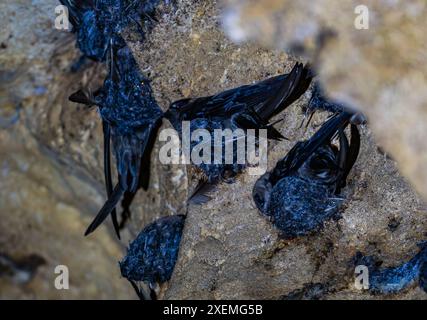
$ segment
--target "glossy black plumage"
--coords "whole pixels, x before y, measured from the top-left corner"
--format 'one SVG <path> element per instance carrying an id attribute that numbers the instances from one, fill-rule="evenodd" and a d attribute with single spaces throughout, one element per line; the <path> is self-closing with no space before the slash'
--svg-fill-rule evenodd
<path id="1" fill-rule="evenodd" d="M 111 212 L 116 231 L 118 232 L 118 224 L 115 212 L 115 207 L 125 193 L 134 194 L 140 186 L 146 189 L 148 185 L 150 153 L 162 118 L 162 112 L 152 96 L 152 92 L 148 80 L 144 78 L 140 72 L 137 64 L 128 48 L 123 48 L 112 52 L 109 61 L 110 68 L 109 75 L 101 88 L 94 93 L 79 91 L 70 96 L 70 100 L 89 105 L 98 105 L 104 128 L 104 154 L 105 176 L 108 199 L 92 223 L 88 228 L 85 234 L 93 232 Z M 113 189 L 110 165 L 110 137 L 114 150 L 118 175 L 118 182 Z"/>
<path id="2" fill-rule="evenodd" d="M 381 267 L 377 265 L 375 257 L 369 256 L 363 256 L 360 252 L 356 254 L 353 260 L 355 266 L 359 265 L 363 265 L 367 267 L 369 272 L 369 291 L 374 294 L 393 294 L 405 289 L 414 284 L 418 284 L 427 294 L 427 242 L 425 242 L 420 244 L 420 250 L 417 254 L 407 261 L 395 266 L 381 268 Z"/>
<path id="3" fill-rule="evenodd" d="M 279 75 L 251 85 L 246 85 L 225 91 L 212 96 L 180 100 L 173 103 L 165 114 L 179 134 L 182 135 L 182 121 L 190 121 L 190 128 L 191 132 L 197 129 L 205 129 L 212 133 L 216 129 L 229 129 L 233 130 L 240 129 L 267 129 L 267 137 L 271 139 L 280 139 L 285 138 L 268 122 L 272 117 L 278 114 L 295 101 L 307 90 L 312 79 L 310 71 L 298 62 L 289 74 Z M 220 180 L 238 174 L 246 165 L 237 163 L 229 164 L 214 164 L 210 164 L 203 163 L 199 165 L 205 174 L 209 183 L 214 183 Z M 190 148 L 192 148 L 198 143 L 193 141 Z"/>
<path id="4" fill-rule="evenodd" d="M 108 199 L 105 204 L 87 230 L 86 235 L 94 231 L 110 213 L 116 233 L 120 238 L 119 229 L 124 223 L 119 224 L 115 208 L 118 202 L 123 198 L 125 217 L 129 216 L 129 205 L 139 187 L 146 189 L 148 185 L 150 152 L 161 121 L 162 113 L 153 98 L 150 85 L 140 72 L 138 67 L 121 34 L 127 28 L 132 26 L 138 27 L 144 37 L 143 27 L 140 23 L 146 20 L 153 21 L 152 15 L 160 0 L 59 0 L 69 11 L 69 18 L 76 36 L 77 45 L 84 56 L 99 62 L 106 62 L 110 70 L 102 88 L 93 93 L 86 89 L 82 89 L 70 96 L 70 100 L 90 106 L 98 106 L 102 120 L 104 137 L 104 163 L 105 181 Z M 116 160 L 119 182 L 113 188 L 113 180 L 111 174 L 110 145 L 112 141 Z"/>
<path id="5" fill-rule="evenodd" d="M 344 112 L 330 118 L 309 140 L 297 143 L 283 159 L 279 161 L 273 170 L 263 175 L 256 183 L 253 190 L 253 198 L 259 210 L 265 215 L 270 218 L 272 222 L 281 232 L 282 237 L 289 238 L 305 235 L 321 226 L 323 222 L 337 214 L 341 201 L 339 197 L 341 188 L 345 186 L 347 175 L 356 161 L 360 145 L 360 137 L 356 125 L 351 125 L 351 143 L 349 144 L 344 132 L 345 127 L 349 124 L 352 114 Z M 336 148 L 331 142 L 336 133 L 339 137 L 340 149 Z"/>
<path id="6" fill-rule="evenodd" d="M 77 45 L 85 57 L 101 62 L 106 60 L 111 46 L 116 49 L 125 47 L 125 43 L 121 34 L 129 26 L 134 25 L 140 29 L 143 37 L 144 34 L 140 23 L 143 22 L 153 14 L 156 6 L 161 0 L 61 0 L 59 1 L 69 9 L 69 19 L 76 34 L 76 38 Z"/>
<path id="7" fill-rule="evenodd" d="M 185 217 L 181 215 L 162 217 L 145 227 L 134 241 L 130 245 L 127 254 L 120 263 L 121 274 L 130 281 L 140 297 L 144 296 L 137 288 L 135 281 L 143 281 L 152 286 L 157 283 L 162 283 L 168 281 L 172 274 L 178 255 L 179 247 L 185 220 Z"/>

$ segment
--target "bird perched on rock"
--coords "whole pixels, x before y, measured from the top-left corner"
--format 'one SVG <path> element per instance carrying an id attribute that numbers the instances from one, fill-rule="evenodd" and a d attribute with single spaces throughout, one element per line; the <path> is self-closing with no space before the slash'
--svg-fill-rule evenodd
<path id="1" fill-rule="evenodd" d="M 427 242 L 424 242 L 419 245 L 420 250 L 416 255 L 406 262 L 397 266 L 384 268 L 380 268 L 374 257 L 370 256 L 363 256 L 359 251 L 353 259 L 354 265 L 363 265 L 367 267 L 369 271 L 369 291 L 374 294 L 391 294 L 396 293 L 416 283 L 427 293 Z"/>
<path id="2" fill-rule="evenodd" d="M 83 56 L 99 62 L 102 62 L 106 60 L 111 46 L 115 48 L 121 48 L 126 46 L 121 34 L 129 25 L 137 25 L 143 34 L 142 27 L 139 21 L 153 20 L 152 16 L 156 7 L 160 0 L 143 0 L 139 1 L 131 0 L 60 0 L 60 2 L 68 8 L 70 21 L 77 38 L 77 45 L 83 54 Z"/>
<path id="3" fill-rule="evenodd" d="M 130 281 L 141 299 L 145 299 L 146 295 L 137 288 L 136 281 L 142 281 L 148 283 L 152 289 L 158 283 L 164 283 L 170 279 L 177 259 L 182 232 L 184 226 L 185 216 L 181 215 L 174 215 L 161 218 L 145 227 L 135 240 L 130 245 L 127 254 L 120 263 L 121 274 Z M 154 292 L 150 295 L 154 298 Z"/>
<path id="4" fill-rule="evenodd" d="M 158 129 L 161 124 L 162 112 L 153 97 L 151 88 L 148 81 L 140 72 L 137 64 L 127 46 L 118 50 L 111 49 L 111 57 L 109 61 L 109 74 L 102 87 L 94 93 L 87 90 L 80 90 L 70 96 L 71 101 L 85 104 L 89 106 L 97 105 L 102 119 L 104 134 L 104 165 L 105 177 L 108 199 L 85 233 L 86 235 L 94 231 L 105 219 L 111 212 L 116 231 L 119 236 L 119 228 L 115 212 L 115 207 L 124 194 L 126 198 L 132 198 L 138 188 L 148 189 L 150 155 Z M 116 160 L 118 175 L 118 181 L 113 189 L 110 164 L 110 137 L 112 142 Z"/>
<path id="5" fill-rule="evenodd" d="M 165 116 L 179 133 L 182 141 L 183 121 L 190 121 L 190 133 L 200 128 L 212 133 L 217 129 L 245 130 L 252 129 L 267 129 L 267 138 L 274 139 L 280 139 L 285 138 L 268 122 L 272 117 L 278 114 L 295 101 L 306 91 L 312 81 L 311 72 L 301 64 L 297 63 L 289 74 L 285 74 L 273 77 L 251 85 L 246 85 L 225 91 L 211 96 L 195 98 L 189 98 L 177 101 L 171 104 Z M 218 163 L 212 160 L 209 164 L 204 162 L 196 165 L 204 172 L 206 182 L 211 185 L 234 176 L 247 166 L 238 162 L 224 163 L 224 158 Z M 191 141 L 192 150 L 200 141 Z M 233 159 L 237 159 L 236 152 L 237 148 L 233 148 L 234 153 Z M 212 136 L 212 151 L 216 143 Z"/>
<path id="6" fill-rule="evenodd" d="M 160 125 L 161 111 L 152 97 L 152 91 L 147 79 L 143 77 L 122 36 L 122 32 L 131 25 L 137 25 L 144 34 L 140 22 L 141 17 L 153 20 L 151 16 L 160 0 L 144 0 L 140 1 L 130 0 L 59 0 L 69 9 L 69 18 L 77 37 L 77 44 L 83 55 L 95 61 L 108 63 L 109 74 L 102 88 L 94 93 L 87 90 L 80 90 L 69 97 L 71 101 L 85 104 L 90 106 L 98 105 L 103 122 L 104 138 L 104 166 L 108 200 L 86 232 L 86 235 L 90 233 L 111 213 L 116 232 L 119 237 L 119 225 L 116 214 L 115 207 L 124 194 L 124 217 L 128 213 L 130 204 L 137 189 L 141 186 L 146 189 L 148 185 L 148 166 L 150 152 L 157 130 Z M 116 157 L 120 183 L 113 189 L 110 166 L 110 136 L 112 141 Z"/>
<path id="7" fill-rule="evenodd" d="M 321 226 L 323 222 L 337 214 L 342 200 L 339 196 L 341 190 L 346 184 L 346 179 L 357 158 L 360 146 L 360 136 L 356 125 L 351 124 L 351 142 L 350 145 L 344 131 L 353 115 L 345 112 L 333 116 L 307 141 L 298 142 L 283 159 L 278 162 L 273 170 L 263 175 L 256 183 L 253 190 L 253 198 L 259 210 L 265 215 L 270 218 L 272 222 L 280 231 L 283 238 L 292 238 L 305 235 Z M 339 149 L 331 143 L 335 135 L 339 137 Z"/>

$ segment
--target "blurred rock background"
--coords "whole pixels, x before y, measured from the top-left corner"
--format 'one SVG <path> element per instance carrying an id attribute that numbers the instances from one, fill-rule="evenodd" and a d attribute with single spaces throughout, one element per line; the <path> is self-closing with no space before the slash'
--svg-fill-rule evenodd
<path id="1" fill-rule="evenodd" d="M 179 213 L 188 213 L 178 263 L 170 283 L 162 287 L 162 297 L 179 299 L 208 298 L 279 299 L 293 297 L 360 299 L 426 299 L 427 295 L 416 286 L 392 296 L 373 296 L 355 289 L 350 261 L 357 250 L 379 257 L 385 267 L 399 264 L 417 253 L 417 243 L 426 238 L 427 207 L 398 169 L 425 195 L 426 167 L 426 142 L 421 138 L 426 129 L 423 94 L 415 91 L 425 83 L 421 67 L 413 68 L 414 61 L 422 62 L 425 54 L 417 37 L 416 21 L 421 29 L 425 21 L 419 21 L 416 2 L 383 1 L 385 8 L 372 4 L 370 30 L 354 30 L 354 3 L 324 0 L 291 2 L 283 0 L 243 1 L 212 1 L 178 0 L 159 8 L 155 19 L 159 21 L 143 43 L 129 39 L 129 44 L 142 69 L 151 80 L 157 101 L 164 111 L 176 99 L 206 95 L 288 71 L 296 60 L 310 60 L 318 67 L 320 78 L 331 94 L 362 109 L 369 116 L 369 126 L 362 127 L 363 137 L 361 154 L 351 174 L 341 220 L 327 222 L 321 231 L 293 241 L 279 241 L 276 230 L 257 212 L 251 196 L 252 186 L 258 177 L 242 174 L 233 185 L 221 184 L 212 201 L 202 206 L 187 206 L 186 197 L 196 180 L 185 166 L 167 166 L 160 164 L 157 158 L 158 142 L 152 156 L 152 178 L 149 192 L 139 192 L 132 208 L 133 215 L 121 242 L 116 240 L 108 220 L 93 236 L 83 238 L 85 228 L 104 201 L 102 154 L 102 131 L 96 109 L 83 108 L 67 101 L 69 94 L 83 86 L 98 87 L 106 70 L 93 64 L 75 73 L 70 68 L 79 57 L 72 34 L 54 29 L 56 0 L 6 0 L 0 3 L 0 18 L 6 26 L 0 36 L 0 216 L 0 254 L 21 262 L 33 254 L 45 261 L 37 270 L 31 280 L 21 283 L 0 273 L 0 298 L 135 298 L 132 288 L 120 276 L 117 262 L 123 255 L 128 242 L 148 223 L 161 216 Z M 327 115 L 318 113 L 306 131 L 298 126 L 304 118 L 304 109 L 311 94 L 307 92 L 303 98 L 286 112 L 286 120 L 277 127 L 291 140 L 270 145 L 269 170 L 299 140 L 309 137 L 321 124 Z M 70 268 L 70 290 L 59 291 L 54 288 L 54 267 L 60 263 Z M 406 30 L 411 33 L 415 52 L 402 34 Z M 379 33 L 391 41 L 378 40 Z M 163 127 L 171 127 L 165 120 Z"/>
<path id="2" fill-rule="evenodd" d="M 223 21 L 226 27 L 227 34 L 237 41 L 251 41 L 267 47 L 297 52 L 313 63 L 317 70 L 320 80 L 331 97 L 361 110 L 368 116 L 370 125 L 379 144 L 396 159 L 400 170 L 411 182 L 418 191 L 427 199 L 427 128 L 427 108 L 426 79 L 427 45 L 425 40 L 427 3 L 421 0 L 369 0 L 365 1 L 351 0 L 342 1 L 338 0 L 299 1 L 285 0 L 226 0 L 226 8 Z"/>

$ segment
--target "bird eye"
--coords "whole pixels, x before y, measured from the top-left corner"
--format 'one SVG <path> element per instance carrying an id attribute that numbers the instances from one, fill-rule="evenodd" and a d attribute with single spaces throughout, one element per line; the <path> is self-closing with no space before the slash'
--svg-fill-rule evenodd
<path id="1" fill-rule="evenodd" d="M 310 168 L 314 170 L 320 170 L 329 169 L 330 167 L 329 162 L 324 158 L 314 157 L 310 162 Z"/>

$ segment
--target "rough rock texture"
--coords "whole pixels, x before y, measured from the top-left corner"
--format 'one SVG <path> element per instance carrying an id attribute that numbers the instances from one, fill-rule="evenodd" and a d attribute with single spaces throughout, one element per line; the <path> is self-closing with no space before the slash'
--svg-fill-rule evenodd
<path id="1" fill-rule="evenodd" d="M 266 46 L 288 50 L 304 54 L 317 67 L 320 79 L 331 96 L 361 110 L 368 116 L 371 127 L 379 144 L 396 159 L 400 170 L 411 182 L 422 196 L 427 200 L 427 142 L 425 138 L 427 131 L 427 105 L 426 84 L 427 66 L 425 34 L 427 29 L 427 5 L 423 0 L 400 1 L 377 0 L 357 1 L 321 0 L 317 1 L 265 0 L 227 0 L 227 9 L 223 20 L 226 32 L 233 38 L 240 41 L 249 40 L 255 41 Z M 369 11 L 369 29 L 356 29 L 355 24 L 357 16 L 355 9 L 363 3 Z"/>
<path id="2" fill-rule="evenodd" d="M 133 206 L 133 216 L 121 244 L 115 241 L 110 220 L 92 236 L 84 238 L 82 233 L 105 199 L 102 168 L 102 131 L 97 113 L 67 102 L 68 95 L 78 88 L 88 84 L 95 89 L 102 79 L 104 70 L 91 64 L 85 69 L 71 74 L 70 67 L 78 56 L 73 37 L 52 27 L 56 0 L 47 0 L 30 2 L 5 0 L 0 5 L 0 21 L 7 21 L 5 31 L 0 34 L 0 186 L 2 191 L 0 195 L 0 251 L 18 258 L 34 253 L 44 258 L 47 264 L 40 267 L 34 279 L 25 285 L 16 285 L 6 278 L 0 278 L 0 298 L 136 298 L 135 294 L 125 280 L 120 279 L 117 261 L 125 254 L 125 245 L 148 223 L 161 216 L 179 213 L 187 215 L 177 266 L 170 282 L 162 288 L 161 297 L 185 299 L 196 298 L 241 298 L 280 299 L 284 298 L 363 299 L 426 299 L 427 295 L 416 286 L 394 296 L 375 296 L 354 289 L 353 268 L 349 264 L 356 251 L 376 256 L 383 261 L 383 266 L 395 265 L 407 260 L 417 252 L 416 243 L 425 239 L 427 207 L 397 170 L 396 163 L 377 147 L 369 128 L 363 127 L 361 155 L 350 175 L 348 187 L 344 190 L 347 198 L 340 220 L 327 222 L 321 231 L 293 241 L 279 240 L 275 229 L 257 210 L 251 198 L 252 187 L 258 176 L 251 176 L 246 172 L 237 178 L 235 184 L 221 184 L 210 202 L 201 206 L 187 206 L 185 199 L 196 179 L 192 171 L 181 165 L 165 166 L 158 161 L 157 152 L 162 143 L 158 142 L 152 156 L 152 179 L 148 193 L 139 192 Z M 165 111 L 171 101 L 185 97 L 206 95 L 290 70 L 296 59 L 286 53 L 259 48 L 256 44 L 233 44 L 222 31 L 221 3 L 214 1 L 178 0 L 172 6 L 158 9 L 159 24 L 149 33 L 146 43 L 128 40 L 142 70 L 151 78 L 156 99 Z M 327 115 L 318 113 L 306 132 L 299 128 L 310 91 L 286 112 L 286 120 L 277 127 L 291 140 L 270 145 L 268 170 L 290 149 L 296 141 L 306 138 L 318 128 Z M 65 263 L 70 269 L 70 291 L 53 290 L 54 266 Z M 419 131 L 405 131 L 403 136 L 387 136 L 390 144 L 409 138 Z M 409 156 L 416 146 L 415 142 L 402 149 L 403 157 Z M 422 98 L 408 94 L 403 101 L 414 104 Z M 356 63 L 360 67 L 372 57 L 365 57 Z M 171 127 L 165 119 L 163 127 Z M 303 8 L 318 8 L 312 4 Z M 414 162 L 422 158 L 410 157 Z"/>
<path id="3" fill-rule="evenodd" d="M 22 127 L 18 125 L 8 132 L 1 130 L 0 135 L 0 160 L 1 172 L 0 187 L 2 191 L 0 197 L 1 216 L 0 225 L 0 253 L 6 253 L 16 260 L 35 253 L 47 262 L 37 270 L 33 281 L 18 284 L 7 277 L 0 277 L 0 298 L 5 299 L 123 299 L 134 298 L 132 289 L 119 277 L 118 260 L 122 257 L 123 248 L 104 227 L 94 237 L 84 238 L 82 232 L 90 221 L 90 213 L 102 204 L 102 197 L 97 189 L 90 183 L 57 161 L 55 156 L 48 152 Z M 54 282 L 57 275 L 53 272 L 58 265 L 68 266 L 70 283 L 69 290 L 56 290 Z"/>

